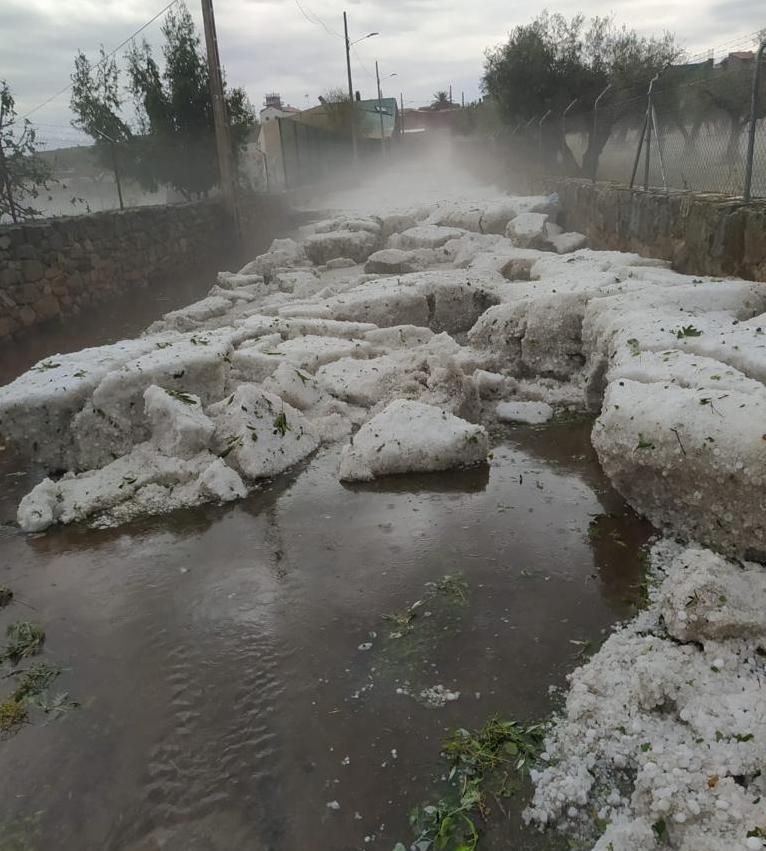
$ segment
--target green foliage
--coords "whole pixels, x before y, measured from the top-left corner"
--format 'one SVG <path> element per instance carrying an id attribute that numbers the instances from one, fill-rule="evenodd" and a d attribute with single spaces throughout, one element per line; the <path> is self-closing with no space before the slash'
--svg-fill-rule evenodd
<path id="1" fill-rule="evenodd" d="M 40 652 L 45 641 L 45 633 L 42 628 L 27 621 L 19 621 L 9 625 L 6 631 L 8 641 L 3 657 L 15 664 L 22 658 L 35 655 Z"/>
<path id="2" fill-rule="evenodd" d="M 18 727 L 27 720 L 27 711 L 24 705 L 12 699 L 0 702 L 0 733 L 10 732 Z"/>
<path id="3" fill-rule="evenodd" d="M 288 423 L 285 412 L 281 411 L 276 416 L 273 423 L 273 433 L 278 434 L 283 438 L 291 428 Z"/>
<path id="4" fill-rule="evenodd" d="M 159 183 L 169 184 L 188 197 L 204 195 L 218 182 L 218 174 L 213 114 L 207 65 L 201 42 L 188 9 L 180 4 L 177 11 L 169 11 L 162 27 L 164 70 L 160 69 L 147 42 L 132 46 L 128 54 L 129 87 L 134 99 L 141 135 L 134 146 L 135 173 L 143 184 L 152 188 Z M 225 89 L 225 98 L 231 133 L 233 152 L 236 159 L 255 123 L 254 111 L 243 89 Z"/>
<path id="5" fill-rule="evenodd" d="M 49 164 L 38 155 L 35 131 L 28 120 L 19 121 L 15 107 L 15 101 L 6 80 L 0 80 L 0 220 L 9 219 L 14 222 L 21 222 L 37 218 L 41 213 L 31 202 L 38 198 L 41 192 L 47 190 L 52 180 L 52 173 Z"/>
<path id="6" fill-rule="evenodd" d="M 610 18 L 595 17 L 587 23 L 584 15 L 577 15 L 570 20 L 561 15 L 543 12 L 533 22 L 514 28 L 507 43 L 487 52 L 482 83 L 484 92 L 496 100 L 507 120 L 514 124 L 542 116 L 548 109 L 560 114 L 576 98 L 579 104 L 578 112 L 583 120 L 581 128 L 589 140 L 581 167 L 568 148 L 560 120 L 549 122 L 546 132 L 550 135 L 547 146 L 574 172 L 593 173 L 599 156 L 615 124 L 628 116 L 635 117 L 645 106 L 645 93 L 650 79 L 670 66 L 680 53 L 671 34 L 646 38 L 624 27 L 617 27 Z M 601 104 L 596 131 L 590 118 L 593 102 L 608 84 L 612 86 L 608 99 Z"/>
<path id="7" fill-rule="evenodd" d="M 430 104 L 431 109 L 439 110 L 449 108 L 452 106 L 448 91 L 441 90 L 434 93 L 431 105 Z"/>
<path id="8" fill-rule="evenodd" d="M 524 770 L 542 751 L 546 726 L 540 723 L 528 724 L 493 717 L 479 730 L 472 733 L 464 729 L 458 729 L 443 743 L 443 752 L 452 764 L 453 768 L 460 776 L 475 777 L 483 782 L 491 772 L 501 770 L 505 773 Z"/>
<path id="9" fill-rule="evenodd" d="M 44 662 L 40 662 L 30 666 L 26 671 L 22 672 L 21 677 L 12 695 L 13 700 L 21 702 L 38 696 L 47 690 L 60 673 L 59 669 Z"/>
<path id="10" fill-rule="evenodd" d="M 473 813 L 481 804 L 481 794 L 478 788 L 478 783 L 475 781 L 464 785 L 456 799 L 442 799 L 438 803 L 416 807 L 410 815 L 410 824 L 416 837 L 414 845 L 419 851 L 430 851 L 476 851 L 479 839 L 479 832 L 474 821 Z M 397 843 L 393 851 L 404 848 L 401 843 Z"/>
<path id="11" fill-rule="evenodd" d="M 75 117 L 72 124 L 95 140 L 97 151 L 105 150 L 112 143 L 121 143 L 128 142 L 132 135 L 129 127 L 119 114 L 122 104 L 120 93 L 118 67 L 113 57 L 108 57 L 102 44 L 100 51 L 100 60 L 93 66 L 80 50 L 75 59 L 75 67 L 72 76 L 72 91 L 70 105 Z"/>
<path id="12" fill-rule="evenodd" d="M 687 325 L 681 327 L 675 331 L 675 335 L 678 339 L 698 337 L 702 335 L 702 332 L 692 325 Z"/>
<path id="13" fill-rule="evenodd" d="M 191 395 L 183 391 L 172 389 L 167 389 L 166 387 L 165 392 L 171 397 L 183 403 L 191 406 L 197 404 L 197 400 Z"/>
<path id="14" fill-rule="evenodd" d="M 463 729 L 453 732 L 442 745 L 443 756 L 451 763 L 449 778 L 451 790 L 436 803 L 415 807 L 409 819 L 415 838 L 412 847 L 423 851 L 476 851 L 481 833 L 476 819 L 488 817 L 489 811 L 487 798 L 490 794 L 496 799 L 513 794 L 516 789 L 513 778 L 527 771 L 531 762 L 537 758 L 542 750 L 545 732 L 545 724 L 527 724 L 493 717 L 481 728 L 473 733 Z M 398 842 L 393 851 L 401 851 L 405 847 Z"/>
<path id="15" fill-rule="evenodd" d="M 29 719 L 29 710 L 33 707 L 47 714 L 59 715 L 80 705 L 71 699 L 68 693 L 64 692 L 49 694 L 49 688 L 60 674 L 60 669 L 43 662 L 32 665 L 26 671 L 15 671 L 11 674 L 19 678 L 16 687 L 9 697 L 0 704 L 0 732 L 12 732 Z"/>

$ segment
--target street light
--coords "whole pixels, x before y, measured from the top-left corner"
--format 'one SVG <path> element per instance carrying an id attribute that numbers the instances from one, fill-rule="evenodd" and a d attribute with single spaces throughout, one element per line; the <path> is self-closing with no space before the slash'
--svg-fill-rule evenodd
<path id="1" fill-rule="evenodd" d="M 383 156 L 385 157 L 385 144 L 383 118 L 382 100 L 381 79 L 379 72 L 379 67 L 377 59 L 375 64 L 376 70 L 377 90 L 378 100 L 378 109 L 380 125 L 381 145 L 381 151 Z M 398 76 L 397 73 L 392 73 L 385 76 L 383 79 L 386 79 Z"/>
<path id="2" fill-rule="evenodd" d="M 355 164 L 357 160 L 357 146 L 354 122 L 354 94 L 352 80 L 350 56 L 350 50 L 352 46 L 366 39 L 379 35 L 379 32 L 372 32 L 353 42 L 349 40 L 347 14 L 344 10 L 343 14 L 346 58 L 350 106 L 351 126 L 351 133 L 353 156 Z"/>

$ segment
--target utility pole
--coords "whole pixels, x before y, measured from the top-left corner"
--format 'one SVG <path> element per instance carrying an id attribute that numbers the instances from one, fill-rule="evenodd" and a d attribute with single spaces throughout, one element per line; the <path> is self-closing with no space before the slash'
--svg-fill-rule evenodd
<path id="1" fill-rule="evenodd" d="M 451 107 L 453 103 L 453 101 L 452 84 L 450 84 L 449 89 L 449 101 Z"/>
<path id="2" fill-rule="evenodd" d="M 385 148 L 384 127 L 382 105 L 382 95 L 380 83 L 380 79 L 378 61 L 376 60 L 375 64 L 377 85 L 378 111 L 380 124 L 381 144 L 381 152 L 383 157 L 385 157 Z"/>
<path id="3" fill-rule="evenodd" d="M 348 84 L 350 108 L 350 118 L 353 162 L 356 166 L 358 158 L 357 144 L 354 119 L 355 115 L 355 104 L 351 70 L 350 53 L 351 46 L 348 31 L 347 12 L 343 12 L 345 44 Z"/>
<path id="4" fill-rule="evenodd" d="M 223 90 L 223 86 L 212 0 L 201 0 L 205 37 L 210 89 L 214 120 L 220 181 L 226 210 L 230 217 L 234 228 L 234 236 L 238 248 L 241 240 L 241 225 L 239 211 L 236 175 L 234 167 L 230 133 Z"/>
<path id="5" fill-rule="evenodd" d="M 404 135 L 405 129 L 404 107 L 403 94 L 404 93 L 400 93 L 400 131 L 402 136 Z"/>

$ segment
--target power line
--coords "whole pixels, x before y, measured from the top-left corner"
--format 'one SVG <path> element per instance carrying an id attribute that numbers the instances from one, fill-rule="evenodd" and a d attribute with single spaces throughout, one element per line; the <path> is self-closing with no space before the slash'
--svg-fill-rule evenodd
<path id="1" fill-rule="evenodd" d="M 328 35 L 342 39 L 343 39 L 343 36 L 329 28 L 325 22 L 317 15 L 309 10 L 311 17 L 306 11 L 299 1 L 300 0 L 295 0 L 296 5 L 303 16 L 310 24 L 320 26 L 325 30 Z"/>
<path id="2" fill-rule="evenodd" d="M 708 54 L 712 53 L 714 54 L 723 49 L 739 46 L 746 44 L 751 44 L 753 40 L 761 34 L 762 28 L 754 31 L 713 47 L 699 51 L 688 58 L 693 61 L 698 58 L 706 58 Z"/>
<path id="3" fill-rule="evenodd" d="M 149 26 L 180 0 L 172 0 L 138 29 L 97 62 L 93 67 L 97 68 L 113 56 L 121 49 Z M 30 110 L 21 119 L 25 120 L 31 115 L 41 109 L 66 92 L 72 87 L 73 83 L 70 81 L 67 85 L 53 95 Z"/>
<path id="4" fill-rule="evenodd" d="M 365 74 L 372 79 L 375 79 L 375 75 L 371 73 L 364 63 L 354 47 L 351 48 L 356 60 L 361 67 Z"/>

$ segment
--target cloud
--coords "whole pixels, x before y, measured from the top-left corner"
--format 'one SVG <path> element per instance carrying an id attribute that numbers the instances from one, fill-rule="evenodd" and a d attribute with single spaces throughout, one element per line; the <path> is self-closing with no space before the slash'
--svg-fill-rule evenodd
<path id="1" fill-rule="evenodd" d="M 403 93 L 407 102 L 428 103 L 434 90 L 452 87 L 456 101 L 463 90 L 468 101 L 478 97 L 484 50 L 505 40 L 513 26 L 528 21 L 549 4 L 544 2 L 515 8 L 500 0 L 346 0 L 344 5 L 335 0 L 215 0 L 221 58 L 230 84 L 243 86 L 258 107 L 267 91 L 279 91 L 285 100 L 299 107 L 316 104 L 319 94 L 346 85 L 342 11 L 347 8 L 352 40 L 376 30 L 381 35 L 357 43 L 352 54 L 353 83 L 366 97 L 375 95 L 374 66 L 377 58 L 383 74 L 397 73 L 383 84 L 387 95 Z M 155 15 L 164 0 L 68 0 L 64 16 L 58 0 L 3 0 L 3 61 L 1 75 L 8 79 L 22 115 L 68 83 L 75 53 L 79 48 L 94 58 L 102 42 L 109 50 Z M 766 24 L 761 0 L 678 0 L 673 5 L 659 0 L 593 0 L 584 6 L 580 0 L 561 0 L 555 8 L 568 16 L 582 11 L 588 16 L 614 13 L 615 19 L 648 35 L 670 29 L 691 54 L 736 40 Z M 68 92 L 34 114 L 42 136 L 71 135 Z M 161 41 L 159 20 L 142 34 L 158 49 Z M 190 0 L 189 6 L 201 29 L 198 2 Z M 728 49 L 751 47 L 750 43 L 732 44 Z"/>

